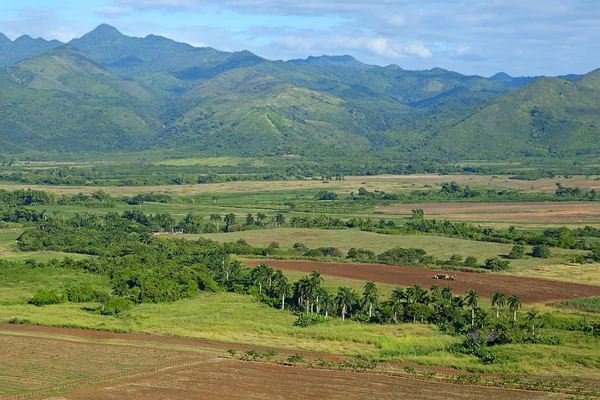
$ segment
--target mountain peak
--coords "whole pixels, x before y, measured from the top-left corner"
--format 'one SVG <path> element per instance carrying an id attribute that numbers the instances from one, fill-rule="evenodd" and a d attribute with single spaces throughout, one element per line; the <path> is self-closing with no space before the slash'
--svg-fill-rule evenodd
<path id="1" fill-rule="evenodd" d="M 124 36 L 119 30 L 112 26 L 107 24 L 101 24 L 93 30 L 82 37 L 91 37 L 103 40 L 115 40 L 120 38 Z"/>
<path id="2" fill-rule="evenodd" d="M 514 78 L 508 74 L 504 72 L 499 72 L 488 78 L 492 80 L 498 80 L 496 81 L 503 80 L 509 80 Z"/>
<path id="3" fill-rule="evenodd" d="M 31 36 L 27 35 L 23 35 L 15 39 L 14 43 L 23 42 L 28 42 L 33 40 L 33 38 Z"/>
<path id="4" fill-rule="evenodd" d="M 0 45 L 3 44 L 12 43 L 12 41 L 4 34 L 0 32 Z"/>

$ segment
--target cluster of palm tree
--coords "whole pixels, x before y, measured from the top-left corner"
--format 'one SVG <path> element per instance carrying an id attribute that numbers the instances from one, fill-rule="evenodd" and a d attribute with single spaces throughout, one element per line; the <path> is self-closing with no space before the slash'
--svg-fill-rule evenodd
<path id="1" fill-rule="evenodd" d="M 446 324 L 477 325 L 484 326 L 490 322 L 490 314 L 479 307 L 479 297 L 474 289 L 468 289 L 464 296 L 454 296 L 450 286 L 442 288 L 434 284 L 429 291 L 416 284 L 407 288 L 397 287 L 387 300 L 382 299 L 375 283 L 371 281 L 366 283 L 361 294 L 348 286 L 341 287 L 334 293 L 326 288 L 320 272 L 316 270 L 292 283 L 286 278 L 280 270 L 276 270 L 263 263 L 251 271 L 251 279 L 260 296 L 266 296 L 277 300 L 282 310 L 291 305 L 301 312 L 321 314 L 328 316 L 335 313 L 345 320 L 347 316 L 360 312 L 364 316 L 362 320 L 398 323 L 400 319 L 414 322 L 418 320 L 442 325 Z M 491 304 L 496 310 L 496 318 L 500 318 L 500 310 L 507 306 L 513 314 L 513 322 L 517 321 L 517 312 L 521 309 L 522 304 L 517 294 L 513 294 L 507 299 L 504 293 L 498 290 L 491 295 Z M 528 313 L 527 319 L 532 323 L 532 332 L 539 317 L 536 311 Z M 470 319 L 467 316 L 465 308 L 470 311 Z"/>

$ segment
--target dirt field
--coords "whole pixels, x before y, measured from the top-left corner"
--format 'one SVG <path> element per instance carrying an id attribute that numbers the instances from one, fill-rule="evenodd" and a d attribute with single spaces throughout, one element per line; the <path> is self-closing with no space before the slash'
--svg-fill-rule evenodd
<path id="1" fill-rule="evenodd" d="M 0 333 L 0 395 L 24 392 L 58 385 L 70 382 L 95 378 L 104 375 L 135 370 L 154 365 L 190 359 L 198 355 L 190 352 L 133 346 L 111 345 L 41 337 L 20 336 Z"/>
<path id="2" fill-rule="evenodd" d="M 464 386 L 427 382 L 398 377 L 350 372 L 317 370 L 312 369 L 235 361 L 227 361 L 206 363 L 190 367 L 163 371 L 150 375 L 78 389 L 62 394 L 44 397 L 45 399 L 60 400 L 76 399 L 82 400 L 129 399 L 163 400 L 196 399 L 212 400 L 233 399 L 408 399 L 414 400 L 457 399 L 484 399 L 488 400 L 503 399 L 540 399 L 557 398 L 539 393 L 472 386 Z"/>
<path id="3" fill-rule="evenodd" d="M 269 265 L 275 268 L 309 273 L 314 270 L 318 270 L 324 275 L 338 276 L 353 279 L 405 286 L 418 284 L 425 288 L 429 288 L 433 284 L 452 287 L 454 294 L 461 294 L 470 288 L 474 288 L 480 297 L 488 298 L 495 290 L 499 289 L 507 295 L 514 293 L 518 294 L 523 303 L 535 303 L 574 298 L 600 296 L 600 286 L 586 285 L 538 279 L 516 277 L 503 275 L 457 272 L 450 272 L 458 277 L 455 281 L 441 281 L 431 278 L 436 274 L 444 271 L 407 267 L 371 264 L 355 264 L 278 260 L 266 260 Z M 266 261 L 264 260 L 248 260 L 243 262 L 252 267 Z"/>
<path id="4" fill-rule="evenodd" d="M 480 202 L 478 203 L 435 203 L 413 204 L 400 204 L 376 209 L 389 215 L 410 215 L 413 209 L 420 208 L 424 210 L 426 217 L 457 220 L 489 221 L 544 222 L 550 223 L 555 222 L 573 223 L 578 222 L 600 222 L 600 202 L 526 202 L 508 203 Z"/>

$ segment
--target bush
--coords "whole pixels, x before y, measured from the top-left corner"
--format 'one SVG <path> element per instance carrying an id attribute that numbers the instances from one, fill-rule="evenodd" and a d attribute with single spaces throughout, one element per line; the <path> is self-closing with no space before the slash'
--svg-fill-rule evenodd
<path id="1" fill-rule="evenodd" d="M 513 259 L 518 259 L 523 258 L 525 254 L 525 250 L 524 246 L 520 245 L 515 245 L 511 250 L 508 256 L 508 258 Z"/>
<path id="2" fill-rule="evenodd" d="M 539 245 L 532 248 L 532 256 L 539 258 L 547 258 L 551 255 L 549 247 L 544 245 Z"/>
<path id="3" fill-rule="evenodd" d="M 322 248 L 312 249 L 305 253 L 305 256 L 310 257 L 335 257 L 339 258 L 344 256 L 343 255 L 340 250 L 334 247 L 320 247 Z"/>
<path id="4" fill-rule="evenodd" d="M 73 302 L 81 303 L 94 301 L 96 298 L 96 291 L 88 284 L 79 284 L 68 287 L 65 292 L 68 301 Z"/>
<path id="5" fill-rule="evenodd" d="M 120 297 L 113 297 L 104 305 L 104 309 L 101 313 L 104 315 L 116 315 L 120 313 L 133 307 L 133 302 L 127 299 Z"/>
<path id="6" fill-rule="evenodd" d="M 503 260 L 498 257 L 489 257 L 485 262 L 485 267 L 486 269 L 490 269 L 494 271 L 498 271 L 505 270 L 509 268 L 510 262 L 507 260 Z"/>
<path id="7" fill-rule="evenodd" d="M 35 293 L 32 299 L 29 300 L 28 303 L 37 306 L 41 306 L 53 304 L 58 304 L 63 302 L 63 297 L 54 291 L 46 290 L 42 289 Z"/>
<path id="8" fill-rule="evenodd" d="M 336 193 L 327 191 L 326 190 L 322 190 L 315 194 L 315 199 L 320 200 L 336 200 L 338 199 L 338 195 Z"/>
<path id="9" fill-rule="evenodd" d="M 374 252 L 373 251 L 361 248 L 350 248 L 347 255 L 347 258 L 361 260 L 374 260 L 376 257 Z"/>
<path id="10" fill-rule="evenodd" d="M 326 322 L 330 319 L 321 314 L 300 313 L 296 322 L 295 323 L 296 326 L 305 327 L 316 324 Z"/>
<path id="11" fill-rule="evenodd" d="M 478 263 L 478 261 L 475 257 L 471 256 L 468 256 L 464 261 L 464 263 L 463 263 L 465 267 L 473 268 L 477 267 Z"/>

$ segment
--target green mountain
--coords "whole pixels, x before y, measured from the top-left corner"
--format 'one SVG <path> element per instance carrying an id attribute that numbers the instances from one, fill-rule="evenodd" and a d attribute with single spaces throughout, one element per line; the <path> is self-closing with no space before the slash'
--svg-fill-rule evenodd
<path id="1" fill-rule="evenodd" d="M 561 78 L 513 77 L 501 72 L 489 78 L 464 75 L 439 68 L 421 71 L 409 71 L 394 65 L 383 67 L 364 64 L 350 56 L 325 56 L 289 61 L 269 61 L 247 51 L 228 53 L 209 48 L 198 48 L 155 35 L 137 38 L 124 35 L 110 25 L 101 25 L 93 31 L 65 45 L 25 36 L 13 41 L 0 33 L 0 64 L 10 64 L 0 68 L 0 146 L 5 152 L 46 151 L 134 151 L 146 149 L 174 149 L 189 153 L 252 155 L 271 154 L 339 155 L 361 153 L 443 157 L 447 159 L 498 158 L 533 155 L 567 156 L 599 153 L 600 79 L 598 70 L 584 76 L 568 75 Z"/>
<path id="2" fill-rule="evenodd" d="M 41 38 L 34 39 L 27 35 L 24 35 L 12 41 L 4 34 L 0 33 L 0 67 L 10 65 L 16 63 L 36 54 L 61 46 L 63 43 L 56 40 L 47 41 Z"/>
<path id="3" fill-rule="evenodd" d="M 546 155 L 571 156 L 581 154 L 598 154 L 600 150 L 600 70 L 596 70 L 574 81 L 555 78 L 544 78 L 536 80 L 524 87 L 496 99 L 475 111 L 467 118 L 452 127 L 433 136 L 429 142 L 429 147 L 457 158 L 477 157 L 492 158 L 513 155 Z"/>
<path id="4" fill-rule="evenodd" d="M 63 46 L 40 54 L 11 66 L 0 68 L 0 145 L 4 150 L 19 151 L 34 149 L 42 151 L 54 150 L 73 151 L 108 150 L 134 150 L 148 147 L 154 140 L 159 124 L 156 118 L 157 106 L 151 94 L 136 83 L 115 76 L 80 51 L 69 46 Z"/>
<path id="5" fill-rule="evenodd" d="M 174 108 L 176 112 L 170 114 L 171 120 L 166 122 L 171 127 L 165 135 L 179 145 L 193 145 L 200 149 L 219 149 L 225 152 L 244 154 L 306 152 L 320 148 L 335 149 L 368 150 L 371 146 L 368 138 L 369 134 L 386 127 L 380 116 L 357 108 L 343 100 L 325 93 L 297 87 L 248 67 L 229 70 L 201 84 L 181 97 Z"/>
<path id="6" fill-rule="evenodd" d="M 144 38 L 129 37 L 120 33 L 116 28 L 103 24 L 91 32 L 77 39 L 71 40 L 69 44 L 79 49 L 117 75 L 133 78 L 157 95 L 170 99 L 191 89 L 202 82 L 230 69 L 253 65 L 265 60 L 249 52 L 230 53 L 218 51 L 209 47 L 197 48 L 185 43 L 181 43 L 161 36 L 149 35 Z"/>

